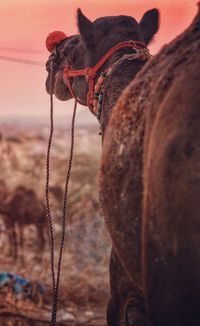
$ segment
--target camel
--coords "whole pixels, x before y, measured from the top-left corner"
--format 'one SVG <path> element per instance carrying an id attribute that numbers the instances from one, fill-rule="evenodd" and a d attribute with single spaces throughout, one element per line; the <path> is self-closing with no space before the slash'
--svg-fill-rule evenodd
<path id="1" fill-rule="evenodd" d="M 120 84 L 116 82 L 117 76 L 111 76 L 107 86 L 109 91 L 105 96 L 103 111 L 101 121 L 105 135 L 100 176 L 100 195 L 106 222 L 110 232 L 113 245 L 110 268 L 111 276 L 111 298 L 108 308 L 108 325 L 142 325 L 146 324 L 157 325 L 200 325 L 199 308 L 200 285 L 199 278 L 199 216 L 200 208 L 198 199 L 200 158 L 199 153 L 199 107 L 200 103 L 199 90 L 200 82 L 199 73 L 200 13 L 186 31 L 164 48 L 139 72 L 131 84 L 123 93 L 116 105 L 116 101 L 124 88 L 134 76 L 126 77 L 128 62 L 120 73 Z M 102 20 L 92 23 L 79 13 L 79 26 L 86 52 L 86 66 L 90 59 L 95 64 L 98 48 L 102 52 L 101 46 L 95 49 L 95 38 L 92 34 L 98 32 L 97 26 Z M 116 37 L 119 31 L 106 27 L 108 40 L 110 30 Z M 142 320 L 142 312 L 145 316 L 145 308 L 148 314 L 148 321 Z M 117 87 L 116 93 L 113 97 L 112 88 Z M 105 40 L 98 36 L 98 43 Z M 62 91 L 69 94 L 67 87 Z M 146 304 L 143 304 L 143 290 Z M 110 107 L 113 112 L 106 112 Z M 127 84 L 123 79 L 128 78 Z M 59 89 L 59 83 L 55 86 Z"/>
<path id="2" fill-rule="evenodd" d="M 10 249 L 10 255 L 16 260 L 18 257 L 18 245 L 21 250 L 21 256 L 22 262 L 24 257 L 23 251 L 24 247 L 24 237 L 23 232 L 25 227 L 29 225 L 35 225 L 37 232 L 37 240 L 38 250 L 40 258 L 44 250 L 45 245 L 46 219 L 46 214 L 45 207 L 41 201 L 37 197 L 34 191 L 23 186 L 17 186 L 11 195 L 9 191 L 8 192 L 5 182 L 1 180 L 0 187 L 0 214 L 2 215 L 4 223 L 8 232 L 8 237 Z M 19 232 L 19 236 L 18 237 L 17 228 Z"/>
<path id="3" fill-rule="evenodd" d="M 200 97 L 199 93 L 200 85 L 199 62 L 200 34 L 200 11 L 197 16 L 187 30 L 165 47 L 147 64 L 123 93 L 113 111 L 107 129 L 104 141 L 101 165 L 100 186 L 101 200 L 107 224 L 109 228 L 115 251 L 113 266 L 116 262 L 116 253 L 127 274 L 141 286 L 146 302 L 145 306 L 148 317 L 147 324 L 163 326 L 200 325 L 200 280 L 199 276 L 200 268 L 200 206 L 198 197 L 200 186 L 200 110 Z M 113 283 L 118 287 L 113 296 L 120 301 L 121 296 L 117 276 Z"/>
<path id="4" fill-rule="evenodd" d="M 61 42 L 56 49 L 57 55 L 53 62 L 57 65 L 54 77 L 55 78 L 54 93 L 59 100 L 67 100 L 72 97 L 64 77 L 64 68 L 66 65 L 75 70 L 95 65 L 99 60 L 111 47 L 120 42 L 128 40 L 140 41 L 147 45 L 159 29 L 159 13 L 156 8 L 145 13 L 139 24 L 134 18 L 127 16 L 105 17 L 97 19 L 93 23 L 78 9 L 78 25 L 81 36 L 72 36 Z M 134 231 L 133 210 L 139 220 L 141 213 L 141 195 L 142 184 L 138 182 L 135 202 L 126 213 L 126 218 L 115 231 L 116 223 L 108 218 L 109 210 L 106 210 L 103 196 L 101 191 L 102 206 L 104 210 L 105 220 L 110 233 L 113 246 L 110 264 L 110 276 L 111 298 L 108 304 L 107 315 L 107 324 L 115 326 L 120 325 L 132 325 L 140 320 L 140 325 L 144 325 L 146 321 L 143 293 L 141 287 L 141 277 L 138 277 L 138 270 L 140 270 L 139 253 L 140 249 L 139 240 L 139 236 L 134 234 L 140 232 L 140 226 Z M 100 120 L 102 139 L 104 138 L 110 117 L 113 109 L 122 92 L 142 68 L 147 60 L 129 60 L 129 56 L 133 53 L 133 49 L 125 48 L 119 50 L 111 56 L 98 73 L 102 72 L 108 67 L 113 66 L 112 72 L 105 81 L 104 88 L 104 97 L 102 110 Z M 83 77 L 77 77 L 72 80 L 72 87 L 77 97 L 87 106 L 87 95 L 88 87 L 87 83 Z M 50 94 L 50 63 L 52 58 L 51 56 L 47 62 L 47 67 L 48 75 L 46 83 L 46 90 Z M 122 239 L 120 233 L 118 234 L 119 227 L 122 227 L 121 235 L 124 227 L 129 229 L 129 234 L 127 239 Z M 130 275 L 127 270 L 124 260 L 134 266 L 134 270 Z M 108 188 L 107 189 L 107 201 L 110 196 Z M 123 60 L 119 59 L 125 55 L 129 55 Z M 103 179 L 103 168 L 101 174 L 101 179 Z M 116 201 L 113 208 L 114 212 L 116 207 Z M 117 212 L 123 215 L 121 209 Z M 111 169 L 113 165 L 110 165 L 107 170 Z M 103 180 L 101 182 L 101 189 L 103 186 Z M 135 181 L 133 176 L 130 181 Z M 128 219 L 128 225 L 124 224 Z M 112 218 L 114 218 L 114 213 L 111 214 Z M 107 145 L 103 143 L 103 148 Z"/>

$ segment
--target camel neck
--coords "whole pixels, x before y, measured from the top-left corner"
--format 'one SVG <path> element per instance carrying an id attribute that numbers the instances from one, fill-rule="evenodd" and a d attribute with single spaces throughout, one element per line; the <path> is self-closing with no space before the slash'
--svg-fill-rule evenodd
<path id="1" fill-rule="evenodd" d="M 103 139 L 112 112 L 114 107 L 123 91 L 130 83 L 134 79 L 136 75 L 142 68 L 145 63 L 139 60 L 128 60 L 128 59 L 118 64 L 115 64 L 110 75 L 108 75 L 104 85 L 104 90 L 102 106 L 100 122 L 102 137 Z"/>

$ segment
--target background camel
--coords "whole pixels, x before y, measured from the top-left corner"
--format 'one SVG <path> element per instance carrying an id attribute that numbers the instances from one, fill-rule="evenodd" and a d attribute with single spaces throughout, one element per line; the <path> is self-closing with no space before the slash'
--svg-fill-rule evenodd
<path id="1" fill-rule="evenodd" d="M 32 189 L 28 189 L 23 186 L 18 186 L 14 189 L 13 193 L 9 193 L 5 183 L 1 180 L 0 187 L 0 214 L 2 214 L 3 220 L 7 230 L 10 250 L 10 254 L 16 260 L 18 256 L 18 245 L 21 250 L 21 256 L 23 260 L 24 235 L 23 232 L 25 227 L 29 225 L 34 225 L 36 229 L 37 233 L 37 243 L 39 255 L 41 257 L 45 245 L 46 221 L 46 214 L 45 207 L 41 201 L 37 197 L 35 193 Z"/>
<path id="2" fill-rule="evenodd" d="M 131 205 L 130 209 L 125 211 L 126 215 L 124 219 L 124 214 L 123 207 L 117 207 L 118 212 L 124 220 L 123 221 L 111 220 L 115 218 L 116 210 L 116 202 L 111 204 L 115 206 L 105 212 L 106 221 L 111 237 L 113 245 L 110 268 L 111 299 L 108 305 L 107 320 L 109 325 L 132 325 L 135 321 L 145 324 L 143 295 L 141 287 L 141 278 L 139 253 L 140 249 L 139 233 L 141 223 L 139 223 L 141 212 L 141 177 L 137 185 L 135 200 Z M 92 22 L 84 16 L 80 10 L 78 12 L 78 23 L 81 36 L 78 43 L 71 47 L 72 54 L 78 52 L 79 62 L 77 65 L 77 55 L 73 56 L 70 65 L 72 69 L 79 69 L 83 67 L 93 67 L 99 60 L 111 47 L 120 42 L 127 40 L 136 40 L 148 44 L 158 29 L 159 13 L 154 9 L 145 13 L 139 25 L 134 18 L 128 16 L 104 17 Z M 145 61 L 137 60 L 131 60 L 127 57 L 123 60 L 119 60 L 124 54 L 128 55 L 133 54 L 133 50 L 128 48 L 124 48 L 113 54 L 99 72 L 103 71 L 114 63 L 112 72 L 105 81 L 104 86 L 104 97 L 100 122 L 102 133 L 102 137 L 104 137 L 107 126 L 112 110 L 123 90 L 132 80 L 136 74 L 144 65 Z M 58 45 L 57 66 L 54 91 L 56 96 L 61 100 L 69 98 L 69 92 L 63 74 L 64 65 L 69 64 L 68 56 L 70 55 L 68 50 L 73 40 L 73 36 L 60 44 L 66 47 L 65 53 L 66 57 L 62 59 L 62 53 Z M 73 88 L 77 96 L 86 104 L 87 85 L 83 77 L 73 79 Z M 111 188 L 106 184 L 106 201 L 109 201 Z M 133 182 L 135 177 L 130 170 L 127 176 Z M 49 77 L 48 75 L 46 87 L 49 93 Z M 133 212 L 138 221 L 137 226 L 133 218 Z M 127 273 L 127 264 L 131 270 L 131 275 Z M 112 168 L 112 164 L 106 168 L 110 171 Z M 47 65 L 48 72 L 49 62 L 48 60 Z M 117 196 L 114 200 L 120 200 Z M 106 208 L 104 202 L 102 207 Z M 138 163 L 142 161 L 139 158 Z"/>
<path id="3" fill-rule="evenodd" d="M 108 125 L 103 148 L 100 183 L 102 204 L 112 237 L 114 245 L 123 264 L 130 277 L 140 279 L 142 270 L 142 285 L 145 291 L 147 306 L 151 325 L 173 326 L 186 325 L 200 325 L 200 295 L 200 203 L 199 199 L 200 179 L 200 77 L 199 55 L 200 41 L 200 11 L 192 24 L 185 32 L 165 47 L 148 63 L 122 95 L 114 109 Z M 130 259 L 124 260 L 123 248 L 120 249 L 119 240 Z M 142 206 L 142 221 L 137 209 L 140 202 Z M 141 224 L 142 222 L 142 242 L 141 240 Z M 129 240 L 132 233 L 133 241 Z"/>

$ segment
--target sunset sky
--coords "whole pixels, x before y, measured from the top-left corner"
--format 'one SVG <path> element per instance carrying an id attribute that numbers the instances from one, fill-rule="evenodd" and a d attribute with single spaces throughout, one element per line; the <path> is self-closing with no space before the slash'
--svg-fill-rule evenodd
<path id="1" fill-rule="evenodd" d="M 154 41 L 150 47 L 151 53 L 155 53 L 160 49 L 162 45 L 170 41 L 190 24 L 197 10 L 195 0 L 116 0 L 114 1 L 102 0 L 0 0 L 0 28 L 1 32 L 0 53 L 0 70 L 1 74 L 0 85 L 0 114 L 7 114 L 20 117 L 23 114 L 36 115 L 48 113 L 49 109 L 49 98 L 45 91 L 44 87 L 46 75 L 44 64 L 48 56 L 48 52 L 45 48 L 45 39 L 49 32 L 56 30 L 61 30 L 69 35 L 77 32 L 76 21 L 76 10 L 79 6 L 87 16 L 92 20 L 100 16 L 125 14 L 133 16 L 139 21 L 146 10 L 156 7 L 161 11 L 161 24 L 160 29 Z M 27 65 L 16 62 L 3 60 L 4 57 L 8 57 L 36 61 L 42 65 L 38 66 Z M 71 103 L 63 103 L 56 100 L 56 114 L 62 114 L 69 109 Z"/>

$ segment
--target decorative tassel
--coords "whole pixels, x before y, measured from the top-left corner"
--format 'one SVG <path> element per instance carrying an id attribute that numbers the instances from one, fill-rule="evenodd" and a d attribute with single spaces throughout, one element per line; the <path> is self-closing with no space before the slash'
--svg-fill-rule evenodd
<path id="1" fill-rule="evenodd" d="M 53 51 L 57 44 L 58 44 L 62 41 L 67 38 L 67 35 L 63 32 L 59 31 L 55 31 L 50 33 L 49 34 L 46 39 L 46 47 L 49 52 L 53 52 Z"/>

